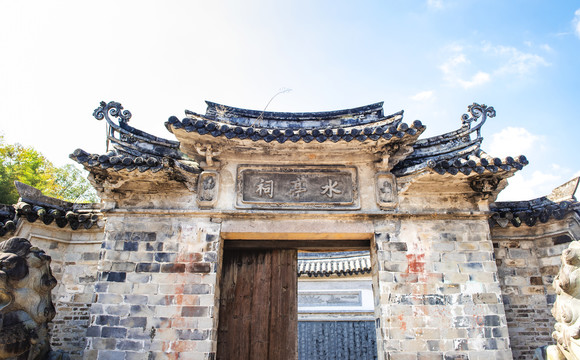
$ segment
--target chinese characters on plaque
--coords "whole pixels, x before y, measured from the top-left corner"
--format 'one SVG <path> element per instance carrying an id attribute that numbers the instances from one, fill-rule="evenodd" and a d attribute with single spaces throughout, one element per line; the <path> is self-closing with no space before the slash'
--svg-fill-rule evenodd
<path id="1" fill-rule="evenodd" d="M 357 175 L 355 167 L 303 167 L 299 168 L 280 166 L 269 166 L 255 167 L 249 166 L 241 166 L 238 170 L 238 192 L 237 207 L 274 207 L 295 208 L 322 207 L 327 208 L 337 207 L 352 208 L 358 206 Z"/>
<path id="2" fill-rule="evenodd" d="M 266 180 L 266 181 L 262 178 L 260 178 L 260 182 L 256 185 L 256 191 L 259 195 L 260 197 L 267 196 L 271 199 L 272 197 L 273 199 L 273 191 L 274 181 L 272 180 Z"/>

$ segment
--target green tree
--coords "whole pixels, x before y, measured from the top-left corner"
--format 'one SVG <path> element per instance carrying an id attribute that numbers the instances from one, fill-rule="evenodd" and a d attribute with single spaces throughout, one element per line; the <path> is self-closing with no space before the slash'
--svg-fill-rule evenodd
<path id="1" fill-rule="evenodd" d="M 81 170 L 69 164 L 62 167 L 56 167 L 40 153 L 31 147 L 25 147 L 19 144 L 6 144 L 3 136 L 0 135 L 0 203 L 11 204 L 18 201 L 19 196 L 14 185 L 15 180 L 19 181 L 39 189 L 45 195 L 73 202 L 98 202 L 99 198 Z"/>
<path id="2" fill-rule="evenodd" d="M 51 196 L 73 202 L 98 202 L 100 201 L 95 190 L 86 178 L 88 172 L 79 169 L 72 164 L 68 164 L 61 167 L 56 168 L 54 177 L 56 186 L 51 189 Z"/>

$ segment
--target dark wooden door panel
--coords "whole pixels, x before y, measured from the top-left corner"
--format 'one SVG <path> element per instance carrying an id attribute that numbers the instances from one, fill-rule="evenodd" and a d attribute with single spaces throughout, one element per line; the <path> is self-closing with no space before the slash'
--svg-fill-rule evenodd
<path id="1" fill-rule="evenodd" d="M 217 358 L 225 360 L 236 359 L 264 359 L 275 360 L 297 359 L 297 250 L 277 249 L 225 249 L 222 272 L 219 318 Z"/>

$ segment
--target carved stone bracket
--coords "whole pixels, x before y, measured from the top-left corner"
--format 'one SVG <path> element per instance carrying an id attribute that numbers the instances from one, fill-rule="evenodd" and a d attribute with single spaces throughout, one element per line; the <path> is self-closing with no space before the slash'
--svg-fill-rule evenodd
<path id="1" fill-rule="evenodd" d="M 202 172 L 199 176 L 197 192 L 197 200 L 199 207 L 204 208 L 210 208 L 214 206 L 217 201 L 218 196 L 219 184 L 219 173 L 213 170 L 208 170 Z"/>
<path id="2" fill-rule="evenodd" d="M 484 200 L 488 198 L 492 195 L 494 191 L 496 191 L 500 182 L 500 179 L 493 177 L 484 177 L 475 179 L 470 182 L 470 187 L 476 192 L 480 193 Z"/>
<path id="3" fill-rule="evenodd" d="M 220 163 L 212 158 L 221 154 L 221 149 L 213 149 L 211 144 L 205 145 L 200 144 L 196 143 L 195 148 L 198 154 L 205 157 L 205 162 L 201 162 L 201 167 L 208 170 L 215 170 L 219 169 Z"/>
<path id="4" fill-rule="evenodd" d="M 394 175 L 390 173 L 377 173 L 376 178 L 376 199 L 377 203 L 381 209 L 392 209 L 396 207 L 398 203 L 397 189 L 396 180 Z"/>
<path id="5" fill-rule="evenodd" d="M 375 164 L 380 171 L 388 172 L 400 161 L 406 158 L 410 154 L 414 151 L 413 147 L 402 143 L 394 143 L 392 144 L 387 144 L 375 150 L 376 153 L 380 154 L 381 161 Z"/>

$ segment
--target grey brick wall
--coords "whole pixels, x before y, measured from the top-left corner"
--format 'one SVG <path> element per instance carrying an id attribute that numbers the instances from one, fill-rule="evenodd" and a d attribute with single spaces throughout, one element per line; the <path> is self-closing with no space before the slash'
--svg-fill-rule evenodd
<path id="1" fill-rule="evenodd" d="M 378 339 L 382 339 L 382 349 L 385 359 L 493 359 L 512 359 L 506 320 L 487 222 L 483 220 L 469 220 L 455 221 L 445 220 L 421 221 L 411 220 L 397 222 L 393 224 L 377 224 L 378 231 L 375 235 L 375 296 L 378 307 L 376 324 L 379 329 Z"/>
<path id="2" fill-rule="evenodd" d="M 101 259 L 88 332 L 88 343 L 84 359 L 178 359 L 210 359 L 215 356 L 217 319 L 213 318 L 216 311 L 216 275 L 218 256 L 219 225 L 197 219 L 180 219 L 133 216 L 110 217 L 107 224 L 107 230 L 100 254 Z"/>

